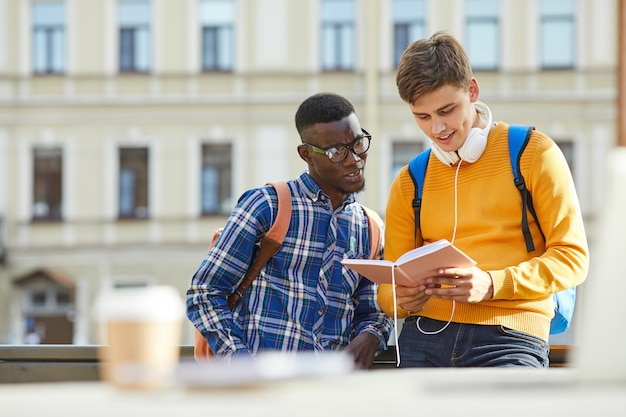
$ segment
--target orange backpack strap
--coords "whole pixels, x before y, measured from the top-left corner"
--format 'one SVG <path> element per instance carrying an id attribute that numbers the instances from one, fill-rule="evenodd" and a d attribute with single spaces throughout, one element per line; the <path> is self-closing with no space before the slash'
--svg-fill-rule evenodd
<path id="1" fill-rule="evenodd" d="M 267 261 L 280 250 L 290 224 L 292 209 L 291 193 L 288 184 L 283 181 L 267 183 L 276 189 L 278 197 L 278 204 L 277 217 L 268 231 L 260 242 L 259 252 L 256 258 L 246 273 L 242 281 L 238 287 L 228 298 L 228 304 L 231 309 L 237 304 L 252 283 L 256 278 Z"/>
<path id="2" fill-rule="evenodd" d="M 292 209 L 292 198 L 290 189 L 287 183 L 283 181 L 279 181 L 275 182 L 269 182 L 268 185 L 272 185 L 276 189 L 278 198 L 278 210 L 276 219 L 266 234 L 265 237 L 280 243 L 282 245 L 290 224 Z"/>
<path id="3" fill-rule="evenodd" d="M 376 259 L 380 250 L 381 239 L 382 229 L 382 220 L 378 214 L 373 210 L 365 206 L 361 205 L 362 208 L 368 218 L 368 223 L 370 239 L 370 259 Z"/>
<path id="4" fill-rule="evenodd" d="M 278 197 L 278 207 L 276 219 L 260 243 L 260 247 L 258 255 L 249 269 L 235 292 L 228 297 L 228 305 L 231 310 L 239 301 L 245 292 L 254 280 L 259 274 L 261 270 L 270 257 L 274 255 L 279 251 L 288 230 L 291 218 L 292 206 L 291 192 L 287 183 L 283 181 L 267 183 L 276 189 Z M 212 351 L 200 331 L 196 327 L 195 331 L 194 350 L 194 357 L 197 362 L 205 361 L 214 356 Z M 211 246 L 215 243 L 215 241 L 221 232 L 221 227 L 215 234 Z"/>

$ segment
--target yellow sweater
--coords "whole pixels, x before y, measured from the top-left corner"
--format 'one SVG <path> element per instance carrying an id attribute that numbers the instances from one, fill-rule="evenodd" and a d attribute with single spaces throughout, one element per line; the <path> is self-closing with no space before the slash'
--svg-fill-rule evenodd
<path id="1" fill-rule="evenodd" d="M 431 151 L 422 198 L 421 217 L 421 234 L 423 241 L 414 241 L 414 212 L 412 206 L 414 187 L 406 166 L 399 173 L 391 186 L 386 212 L 385 259 L 394 260 L 412 248 L 444 238 L 452 241 L 455 223 L 455 188 L 458 200 L 456 234 L 453 243 L 477 261 L 479 268 L 489 272 L 493 280 L 494 295 L 492 299 L 478 303 L 456 303 L 453 322 L 492 325 L 498 324 L 535 335 L 545 340 L 549 338 L 549 325 L 554 312 L 553 293 L 582 283 L 586 279 L 589 259 L 587 242 L 579 204 L 569 168 L 558 146 L 546 135 L 535 130 L 521 158 L 521 169 L 546 239 L 544 243 L 533 217 L 529 214 L 528 219 L 536 248 L 535 252 L 527 253 L 521 226 L 521 197 L 514 184 L 507 139 L 508 125 L 501 122 L 490 132 L 485 151 L 476 163 L 463 162 L 455 185 L 456 166 L 448 167 L 438 161 Z M 452 311 L 452 301 L 431 298 L 419 315 L 448 322 Z M 392 287 L 388 285 L 380 285 L 378 297 L 379 304 L 388 315 L 393 316 Z M 398 307 L 398 317 L 406 317 L 407 312 Z"/>

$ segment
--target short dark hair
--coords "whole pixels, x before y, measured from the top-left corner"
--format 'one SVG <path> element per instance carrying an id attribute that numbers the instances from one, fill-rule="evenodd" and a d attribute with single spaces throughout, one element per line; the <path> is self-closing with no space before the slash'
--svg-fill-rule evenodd
<path id="1" fill-rule="evenodd" d="M 355 112 L 353 105 L 343 96 L 333 93 L 323 92 L 325 93 L 318 93 L 305 99 L 299 106 L 295 116 L 295 122 L 297 130 L 301 137 L 303 131 L 319 123 L 327 123 L 341 120 L 346 117 Z"/>

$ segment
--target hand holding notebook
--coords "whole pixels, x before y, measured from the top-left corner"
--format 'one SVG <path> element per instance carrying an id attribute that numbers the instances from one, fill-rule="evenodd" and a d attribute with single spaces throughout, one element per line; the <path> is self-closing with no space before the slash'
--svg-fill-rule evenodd
<path id="1" fill-rule="evenodd" d="M 445 239 L 410 250 L 398 258 L 396 262 L 385 260 L 359 259 L 344 259 L 341 263 L 374 282 L 392 284 L 392 270 L 395 270 L 395 283 L 399 285 L 413 287 L 424 285 L 426 277 L 437 275 L 437 269 L 455 267 L 466 268 L 474 266 L 476 262 Z"/>

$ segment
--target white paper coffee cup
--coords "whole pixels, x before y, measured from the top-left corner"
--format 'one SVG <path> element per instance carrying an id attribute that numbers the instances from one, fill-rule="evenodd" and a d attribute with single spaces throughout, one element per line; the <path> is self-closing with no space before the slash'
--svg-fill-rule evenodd
<path id="1" fill-rule="evenodd" d="M 102 335 L 103 339 L 99 352 L 102 379 L 122 389 L 156 389 L 164 387 L 169 381 L 175 371 L 179 358 L 181 328 L 185 309 L 183 301 L 174 288 L 166 286 L 149 286 L 110 290 L 100 296 L 96 304 L 96 313 L 103 330 Z"/>

